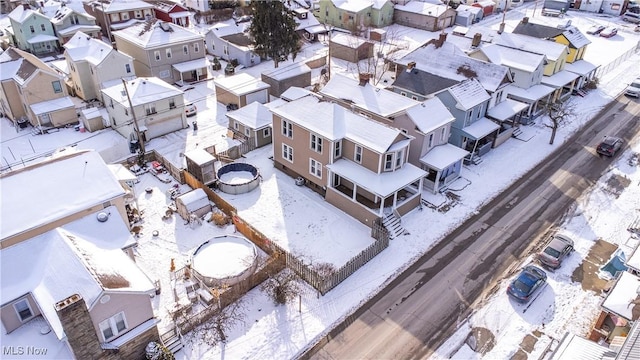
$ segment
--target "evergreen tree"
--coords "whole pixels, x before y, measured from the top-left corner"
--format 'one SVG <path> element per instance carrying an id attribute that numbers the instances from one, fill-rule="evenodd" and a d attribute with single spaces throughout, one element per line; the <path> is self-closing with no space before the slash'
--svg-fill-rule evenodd
<path id="1" fill-rule="evenodd" d="M 253 18 L 249 30 L 254 42 L 254 50 L 260 57 L 273 59 L 275 68 L 278 67 L 279 62 L 284 61 L 291 53 L 294 60 L 300 49 L 299 38 L 295 31 L 297 24 L 293 16 L 285 7 L 281 1 L 277 0 L 261 0 L 251 2 L 253 13 Z"/>

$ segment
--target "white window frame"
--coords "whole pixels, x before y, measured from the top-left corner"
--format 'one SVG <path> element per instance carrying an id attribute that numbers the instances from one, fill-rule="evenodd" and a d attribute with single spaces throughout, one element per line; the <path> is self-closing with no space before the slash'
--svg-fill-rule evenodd
<path id="1" fill-rule="evenodd" d="M 335 142 L 334 151 L 334 158 L 336 159 L 341 157 L 342 153 L 342 140 L 339 140 Z"/>
<path id="2" fill-rule="evenodd" d="M 151 115 L 157 113 L 157 109 L 156 108 L 155 103 L 149 103 L 144 105 L 146 115 Z"/>
<path id="3" fill-rule="evenodd" d="M 310 148 L 315 151 L 319 153 L 322 153 L 323 142 L 321 137 L 315 134 L 311 133 L 310 136 Z"/>
<path id="4" fill-rule="evenodd" d="M 42 32 L 46 32 L 46 27 L 44 23 L 42 23 L 40 24 L 41 30 Z"/>
<path id="5" fill-rule="evenodd" d="M 401 149 L 396 152 L 396 156 L 395 167 L 396 169 L 401 168 L 404 162 L 404 149 Z"/>
<path id="6" fill-rule="evenodd" d="M 171 48 L 167 48 L 166 50 L 165 48 L 165 54 L 167 59 L 171 59 L 172 57 L 172 53 Z"/>
<path id="7" fill-rule="evenodd" d="M 35 316 L 30 304 L 27 298 L 25 298 L 18 301 L 13 304 L 13 307 L 19 320 L 23 323 L 31 319 Z M 30 315 L 24 318 L 22 316 L 20 313 L 21 310 L 17 307 L 21 304 L 26 304 L 26 308 L 21 311 L 27 310 L 29 311 Z"/>
<path id="8" fill-rule="evenodd" d="M 58 80 L 52 82 L 52 86 L 54 91 L 54 93 L 59 93 L 63 92 L 63 90 L 61 82 Z M 56 86 L 57 83 L 57 88 Z"/>
<path id="9" fill-rule="evenodd" d="M 245 127 L 245 136 L 250 137 L 250 133 L 251 133 L 249 128 L 247 127 Z"/>
<path id="10" fill-rule="evenodd" d="M 120 16 L 123 21 L 126 21 L 130 19 L 130 16 L 128 12 L 122 12 Z"/>
<path id="11" fill-rule="evenodd" d="M 137 19 L 141 19 L 143 18 L 143 14 L 141 10 L 135 10 L 134 13 L 134 17 Z"/>
<path id="12" fill-rule="evenodd" d="M 267 127 L 268 128 L 263 129 L 263 137 L 265 138 L 269 138 L 267 137 L 271 136 L 271 128 Z"/>
<path id="13" fill-rule="evenodd" d="M 115 338 L 127 330 L 128 326 L 124 312 L 119 312 L 113 316 L 99 323 L 100 333 L 105 342 L 109 341 Z M 106 329 L 107 330 L 111 331 L 112 335 L 107 338 L 105 334 Z M 119 329 L 119 325 L 123 324 L 125 328 Z M 118 317 L 122 317 L 119 320 Z"/>
<path id="14" fill-rule="evenodd" d="M 110 13 L 111 22 L 116 22 L 120 21 L 120 15 L 117 13 L 112 13 L 111 15 Z"/>
<path id="15" fill-rule="evenodd" d="M 189 46 L 187 45 L 183 45 L 183 51 L 184 55 L 188 55 L 189 53 Z"/>
<path id="16" fill-rule="evenodd" d="M 154 55 L 155 61 L 160 61 L 161 59 L 160 51 L 154 51 Z"/>
<path id="17" fill-rule="evenodd" d="M 194 52 L 197 53 L 199 52 L 199 43 L 195 42 L 197 43 L 194 43 Z"/>
<path id="18" fill-rule="evenodd" d="M 433 146 L 434 134 L 435 133 L 430 133 L 428 139 L 428 148 L 431 148 Z"/>
<path id="19" fill-rule="evenodd" d="M 125 70 L 127 74 L 128 74 L 132 72 L 131 68 L 131 64 L 125 64 Z"/>
<path id="20" fill-rule="evenodd" d="M 354 161 L 360 164 L 362 163 L 362 157 L 363 150 L 362 146 L 356 145 L 355 144 L 354 155 Z"/>
<path id="21" fill-rule="evenodd" d="M 314 159 L 310 158 L 309 167 L 309 173 L 319 178 L 322 178 L 322 164 Z"/>
<path id="22" fill-rule="evenodd" d="M 239 125 L 237 121 L 234 121 L 233 124 L 235 130 L 239 130 Z"/>
<path id="23" fill-rule="evenodd" d="M 441 141 L 443 144 L 446 140 L 446 128 L 443 127 L 441 130 Z"/>
<path id="24" fill-rule="evenodd" d="M 283 143 L 282 146 L 282 155 L 283 159 L 284 159 L 292 163 L 293 163 L 293 149 L 292 147 L 288 145 Z"/>
<path id="25" fill-rule="evenodd" d="M 388 171 L 393 170 L 394 158 L 394 153 L 385 153 L 384 162 L 384 171 Z"/>
<path id="26" fill-rule="evenodd" d="M 293 133 L 292 128 L 292 123 L 286 120 L 282 120 L 282 135 L 286 136 L 284 137 L 292 138 Z"/>

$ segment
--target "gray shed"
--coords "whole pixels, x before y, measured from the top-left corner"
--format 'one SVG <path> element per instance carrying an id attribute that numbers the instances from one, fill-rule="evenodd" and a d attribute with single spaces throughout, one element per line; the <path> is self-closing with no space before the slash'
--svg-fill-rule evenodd
<path id="1" fill-rule="evenodd" d="M 186 193 L 176 198 L 175 202 L 177 211 L 181 216 L 184 219 L 188 221 L 191 214 L 195 214 L 197 217 L 201 217 L 210 212 L 212 208 L 207 195 L 204 190 L 199 188 Z"/>

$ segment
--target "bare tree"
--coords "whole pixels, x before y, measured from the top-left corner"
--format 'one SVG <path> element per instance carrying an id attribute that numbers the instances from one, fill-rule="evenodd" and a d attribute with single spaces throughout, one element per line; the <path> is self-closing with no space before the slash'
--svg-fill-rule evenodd
<path id="1" fill-rule="evenodd" d="M 393 64 L 394 54 L 398 51 L 406 47 L 406 44 L 399 40 L 400 38 L 396 28 L 388 28 L 383 38 L 380 42 L 374 42 L 373 51 L 373 56 L 362 60 L 357 63 L 356 66 L 358 74 L 369 74 L 369 79 L 373 85 L 377 85 L 382 80 L 384 76 L 390 69 Z M 373 28 L 369 28 L 366 33 L 370 34 Z"/>
<path id="2" fill-rule="evenodd" d="M 214 305 L 210 308 L 211 313 L 207 314 L 208 319 L 199 324 L 190 332 L 190 336 L 194 337 L 197 342 L 203 342 L 212 347 L 226 343 L 228 332 L 236 326 L 244 321 L 245 317 L 245 306 L 242 299 L 235 301 L 223 308 L 218 307 Z M 179 319 L 188 322 L 197 321 L 197 316 L 189 319 Z M 184 314 L 185 317 L 190 315 Z"/>
<path id="3" fill-rule="evenodd" d="M 285 269 L 277 273 L 273 274 L 261 284 L 261 289 L 266 292 L 275 304 L 284 304 L 295 299 L 302 294 L 304 289 L 302 281 L 295 272 L 289 269 Z"/>
<path id="4" fill-rule="evenodd" d="M 560 101 L 554 103 L 550 103 L 546 105 L 546 114 L 550 120 L 548 122 L 542 121 L 543 125 L 552 129 L 549 144 L 553 145 L 556 134 L 558 128 L 571 121 L 576 115 L 576 108 L 575 104 L 571 103 L 570 100 Z"/>

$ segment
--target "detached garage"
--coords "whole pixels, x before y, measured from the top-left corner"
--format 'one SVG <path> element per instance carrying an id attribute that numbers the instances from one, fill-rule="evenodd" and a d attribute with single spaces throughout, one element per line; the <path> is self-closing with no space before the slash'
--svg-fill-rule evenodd
<path id="1" fill-rule="evenodd" d="M 201 218 L 212 210 L 208 197 L 203 189 L 198 188 L 177 197 L 175 201 L 177 211 L 181 216 L 184 219 L 188 221 L 191 214 L 195 214 L 197 217 Z"/>
<path id="2" fill-rule="evenodd" d="M 257 102 L 264 104 L 268 102 L 269 98 L 269 91 L 270 85 L 245 73 L 239 74 L 214 80 L 217 101 L 225 105 L 234 104 L 241 108 L 253 102 Z"/>

